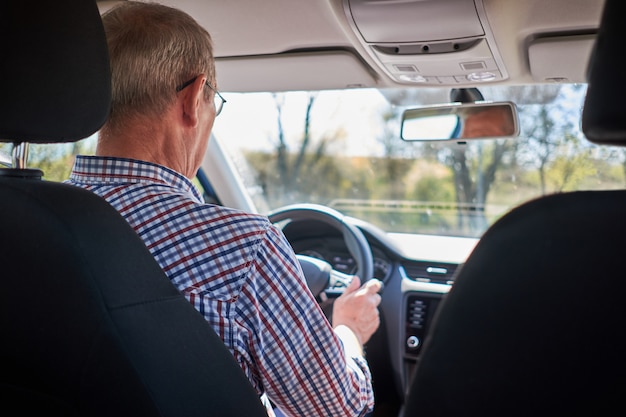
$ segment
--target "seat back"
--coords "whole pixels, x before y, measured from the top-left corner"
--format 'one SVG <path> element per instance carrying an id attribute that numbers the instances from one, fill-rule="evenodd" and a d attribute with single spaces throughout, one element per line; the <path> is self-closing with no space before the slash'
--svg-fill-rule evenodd
<path id="1" fill-rule="evenodd" d="M 588 140 L 594 143 L 622 146 L 626 146 L 626 117 L 623 102 L 626 91 L 626 84 L 623 79 L 626 75 L 626 57 L 622 54 L 615 52 L 621 49 L 623 41 L 626 36 L 626 29 L 624 25 L 624 16 L 626 12 L 626 5 L 623 1 L 605 0 L 601 24 L 598 33 L 587 70 L 587 77 L 589 82 L 582 117 L 582 129 Z"/>
<path id="2" fill-rule="evenodd" d="M 624 259 L 626 251 L 626 190 L 563 193 L 539 198 L 516 208 L 496 222 L 483 236 L 456 277 L 453 287 L 440 305 L 424 347 L 406 399 L 405 417 L 462 416 L 599 415 L 625 413 L 624 395 L 626 391 L 626 278 Z M 625 126 L 626 114 L 620 96 L 609 100 L 607 96 L 616 93 L 615 85 L 623 86 L 624 66 L 611 67 L 622 57 L 603 48 L 591 63 L 588 94 L 585 108 L 588 124 L 598 143 L 626 144 Z M 597 45 L 615 45 L 626 37 L 626 28 L 620 20 L 626 10 L 623 2 L 607 0 Z M 621 126 L 612 122 L 603 126 L 602 104 L 612 106 L 611 113 L 620 112 Z M 590 102 L 597 108 L 588 109 Z"/>
<path id="3" fill-rule="evenodd" d="M 228 350 L 208 324 L 170 282 L 136 233 L 110 205 L 94 194 L 77 187 L 41 180 L 41 171 L 18 167 L 0 170 L 0 317 L 2 374 L 0 389 L 5 410 L 14 409 L 25 415 L 101 416 L 124 415 L 151 416 L 266 416 L 258 396 Z M 0 48 L 3 58 L 1 73 L 0 140 L 17 143 L 32 142 L 47 143 L 75 141 L 93 134 L 104 123 L 110 104 L 110 75 L 104 33 L 95 0 L 36 1 L 6 0 L 0 6 Z"/>
<path id="4" fill-rule="evenodd" d="M 486 232 L 460 271 L 451 290 L 440 305 L 422 352 L 407 399 L 405 416 L 518 416 L 541 415 L 596 415 L 613 407 L 624 412 L 623 395 L 626 391 L 626 304 L 623 299 L 626 289 L 623 258 L 626 247 L 626 191 L 559 193 L 527 203 L 506 215 Z"/>

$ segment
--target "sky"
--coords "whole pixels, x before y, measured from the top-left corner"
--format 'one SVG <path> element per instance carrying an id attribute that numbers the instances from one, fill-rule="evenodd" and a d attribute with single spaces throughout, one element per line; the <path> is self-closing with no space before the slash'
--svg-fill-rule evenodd
<path id="1" fill-rule="evenodd" d="M 353 154 L 369 153 L 378 146 L 376 139 L 381 133 L 381 110 L 389 106 L 383 96 L 376 90 L 346 90 L 342 91 L 325 91 L 318 94 L 311 113 L 311 126 L 313 138 L 319 138 L 325 134 L 334 132 L 341 127 L 348 132 L 347 141 L 348 153 Z M 274 142 L 278 135 L 277 111 L 274 99 L 269 93 L 245 94 L 231 93 L 223 95 L 227 101 L 223 110 L 216 120 L 213 131 L 223 143 L 254 150 L 269 150 L 275 148 Z M 308 96 L 306 92 L 294 92 L 287 95 L 283 109 L 282 122 L 288 142 L 300 141 L 304 130 L 305 113 Z"/>

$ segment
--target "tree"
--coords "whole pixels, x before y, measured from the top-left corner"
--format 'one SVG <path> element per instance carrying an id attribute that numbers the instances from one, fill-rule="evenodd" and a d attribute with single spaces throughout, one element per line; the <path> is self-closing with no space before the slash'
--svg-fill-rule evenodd
<path id="1" fill-rule="evenodd" d="M 520 105 L 520 118 L 522 137 L 518 139 L 533 142 L 524 155 L 518 153 L 517 141 L 499 140 L 479 141 L 470 145 L 462 143 L 450 150 L 446 158 L 454 173 L 456 199 L 460 209 L 469 208 L 475 210 L 476 216 L 465 216 L 460 213 L 458 217 L 458 227 L 463 228 L 465 219 L 469 217 L 469 230 L 482 230 L 487 224 L 486 214 L 483 209 L 487 202 L 489 193 L 498 171 L 502 169 L 505 159 L 512 167 L 520 158 L 527 164 L 532 164 L 538 169 L 541 192 L 545 195 L 547 184 L 547 170 L 555 161 L 557 152 L 563 152 L 567 149 L 574 149 L 563 145 L 574 140 L 572 120 L 577 120 L 578 114 L 573 115 L 563 106 L 564 100 L 560 86 L 556 85 L 552 88 L 520 87 L 505 99 L 518 103 L 538 103 L 534 105 Z M 585 170 L 580 162 L 576 165 L 562 163 L 573 160 L 570 155 L 568 160 L 561 160 L 561 169 L 551 173 L 560 172 L 563 176 L 560 183 L 562 187 Z M 493 91 L 490 99 L 494 101 L 505 98 L 497 95 L 497 91 Z"/>
<path id="2" fill-rule="evenodd" d="M 316 175 L 316 168 L 324 166 L 328 176 L 337 175 L 336 169 L 332 166 L 332 162 L 326 159 L 326 148 L 329 138 L 323 136 L 314 142 L 312 138 L 311 128 L 312 120 L 311 116 L 317 93 L 308 93 L 306 101 L 302 134 L 301 138 L 297 141 L 295 146 L 291 145 L 286 135 L 283 123 L 283 110 L 285 103 L 285 93 L 272 93 L 277 111 L 277 133 L 274 145 L 275 153 L 274 158 L 275 166 L 265 164 L 264 168 L 258 166 L 260 179 L 275 175 L 278 175 L 277 188 L 270 190 L 267 181 L 262 181 L 269 198 L 279 201 L 297 200 L 300 193 L 306 189 L 301 182 L 309 180 L 320 180 Z"/>
<path id="3" fill-rule="evenodd" d="M 378 182 L 387 185 L 380 188 L 386 193 L 378 198 L 391 199 L 402 199 L 406 197 L 407 193 L 407 185 L 404 180 L 405 176 L 410 169 L 413 161 L 412 156 L 412 144 L 401 140 L 398 133 L 397 124 L 400 117 L 397 108 L 392 107 L 390 110 L 382 114 L 382 133 L 377 137 L 377 141 L 382 145 L 383 155 L 379 161 L 372 158 L 373 165 L 380 162 L 382 165 L 382 169 L 377 171 L 379 175 Z"/>
<path id="4" fill-rule="evenodd" d="M 579 184 L 586 178 L 597 174 L 597 170 L 593 163 L 591 156 L 591 149 L 583 144 L 582 139 L 571 133 L 567 132 L 563 141 L 555 153 L 555 157 L 544 175 L 546 182 L 551 185 L 554 192 L 563 192 L 578 189 Z"/>
<path id="5" fill-rule="evenodd" d="M 447 159 L 454 174 L 454 180 L 456 201 L 458 205 L 459 215 L 457 219 L 457 228 L 462 229 L 467 227 L 473 231 L 484 230 L 487 224 L 485 209 L 488 195 L 504 156 L 514 148 L 512 144 L 505 140 L 491 140 L 487 142 L 476 141 L 471 148 L 465 142 L 453 147 Z"/>
<path id="6" fill-rule="evenodd" d="M 529 141 L 531 146 L 525 147 L 525 153 L 518 153 L 517 157 L 527 166 L 536 169 L 538 174 L 541 192 L 544 195 L 550 192 L 562 192 L 566 187 L 568 182 L 575 178 L 588 173 L 583 162 L 589 156 L 580 137 L 581 133 L 574 133 L 576 124 L 580 117 L 579 112 L 572 111 L 566 107 L 569 101 L 568 96 L 572 94 L 583 94 L 581 86 L 574 86 L 563 89 L 559 88 L 553 100 L 548 101 L 539 96 L 535 97 L 535 101 L 541 103 L 536 105 L 529 105 L 520 110 L 520 118 L 524 140 Z M 561 178 L 555 179 L 555 172 L 560 173 Z M 554 170 L 555 164 L 559 165 L 560 169 Z M 548 186 L 550 182 L 552 186 L 551 190 Z M 578 160 L 577 164 L 571 163 Z M 533 93 L 538 94 L 530 89 Z"/>

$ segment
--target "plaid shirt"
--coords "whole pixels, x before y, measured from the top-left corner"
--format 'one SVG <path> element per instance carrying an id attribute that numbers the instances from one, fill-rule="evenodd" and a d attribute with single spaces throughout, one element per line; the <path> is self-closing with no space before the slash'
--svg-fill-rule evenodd
<path id="1" fill-rule="evenodd" d="M 211 325 L 232 353 L 259 395 L 266 394 L 284 413 L 302 416 L 350 416 L 363 415 L 373 409 L 371 378 L 367 364 L 362 357 L 345 358 L 341 344 L 307 287 L 298 262 L 291 247 L 280 230 L 270 223 L 266 217 L 206 203 L 191 182 L 181 174 L 162 166 L 142 161 L 119 158 L 78 156 L 68 183 L 85 188 L 101 196 L 122 214 L 140 236 L 169 278 Z"/>

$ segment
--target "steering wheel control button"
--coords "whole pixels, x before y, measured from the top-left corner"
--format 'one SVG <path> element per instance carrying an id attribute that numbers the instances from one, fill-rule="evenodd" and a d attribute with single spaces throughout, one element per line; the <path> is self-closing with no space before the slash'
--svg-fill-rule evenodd
<path id="1" fill-rule="evenodd" d="M 409 349 L 416 349 L 419 347 L 420 343 L 420 341 L 418 337 L 413 335 L 413 336 L 408 337 L 406 342 Z"/>

